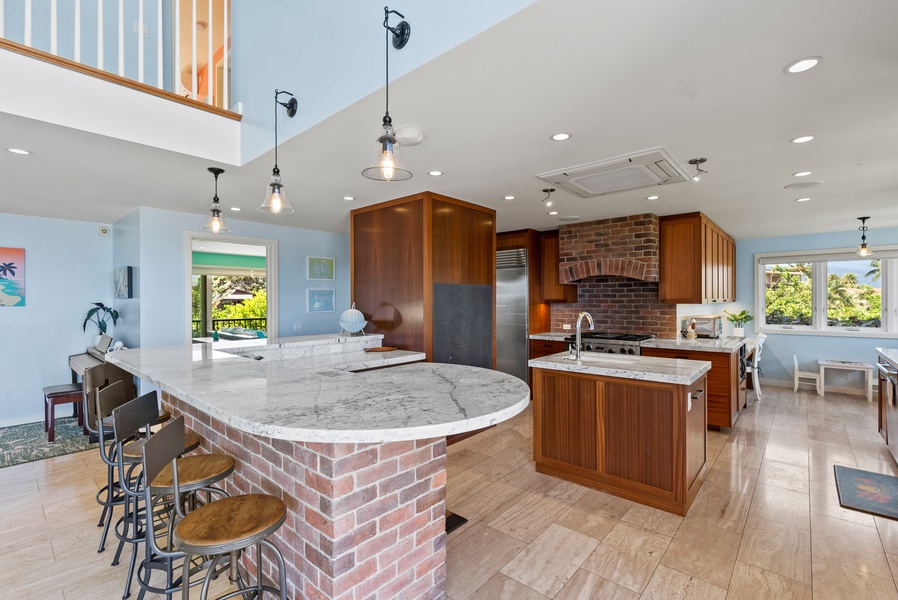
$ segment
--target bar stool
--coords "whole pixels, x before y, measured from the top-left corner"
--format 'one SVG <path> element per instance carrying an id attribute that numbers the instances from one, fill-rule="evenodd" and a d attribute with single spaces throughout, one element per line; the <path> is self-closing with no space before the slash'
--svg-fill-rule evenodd
<path id="1" fill-rule="evenodd" d="M 78 424 L 84 427 L 84 419 L 83 412 L 79 406 L 82 400 L 83 394 L 83 388 L 81 383 L 72 383 L 68 384 L 49 386 L 43 388 L 45 408 L 45 430 L 48 434 L 48 442 L 55 442 L 55 407 L 62 404 L 69 403 L 74 403 L 74 414 L 78 419 Z"/>
<path id="2" fill-rule="evenodd" d="M 286 504 L 277 497 L 260 494 L 248 494 L 213 501 L 185 514 L 181 503 L 175 501 L 176 518 L 180 518 L 174 526 L 172 538 L 175 548 L 183 553 L 184 559 L 181 581 L 188 584 L 182 586 L 182 599 L 189 600 L 190 576 L 195 570 L 193 556 L 216 556 L 208 565 L 201 592 L 201 600 L 206 600 L 212 578 L 218 573 L 221 561 L 227 558 L 231 581 L 240 586 L 239 590 L 228 592 L 223 598 L 252 594 L 257 599 L 266 591 L 286 600 L 286 576 L 283 556 L 274 544 L 267 540 L 268 536 L 279 528 L 286 519 Z M 176 462 L 177 452 L 171 449 L 181 447 L 186 439 L 183 417 L 178 417 L 144 444 L 143 451 L 144 476 L 153 483 L 145 489 L 147 506 L 152 506 L 154 496 L 171 492 L 178 499 L 181 491 L 180 468 Z M 244 579 L 237 562 L 241 551 L 252 546 L 256 548 L 257 567 L 261 572 L 262 548 L 267 548 L 274 556 L 279 568 L 279 589 L 264 584 L 260 571 L 255 584 L 249 585 Z M 169 463 L 171 467 L 171 488 L 166 484 L 157 488 L 159 476 Z"/>
<path id="3" fill-rule="evenodd" d="M 167 425 L 147 438 L 150 427 L 159 417 L 157 393 L 153 391 L 115 408 L 112 413 L 116 442 L 119 479 L 127 498 L 125 514 L 115 529 L 122 543 L 132 543 L 132 556 L 124 596 L 129 594 L 139 544 L 144 543 L 145 555 L 137 569 L 142 598 L 147 591 L 168 596 L 179 588 L 179 582 L 174 582 L 171 556 L 166 555 L 170 549 L 170 544 L 157 542 L 167 535 L 167 528 L 157 531 L 157 522 L 175 509 L 165 504 L 145 503 L 145 482 L 143 476 L 135 476 L 133 468 L 142 464 L 142 449 L 153 438 L 166 430 Z M 232 457 L 221 454 L 202 454 L 177 458 L 180 477 L 179 494 L 173 494 L 171 466 L 166 465 L 155 478 L 161 496 L 174 495 L 173 503 L 194 506 L 202 501 L 196 494 L 203 491 L 208 495 L 206 501 L 211 501 L 211 494 L 227 497 L 226 492 L 213 486 L 233 472 L 236 464 Z M 178 456 L 195 449 L 202 439 L 194 433 L 191 437 L 183 434 L 174 450 Z M 157 570 L 166 572 L 166 588 L 160 588 L 151 584 L 152 573 Z M 141 452 L 140 458 L 134 459 L 134 450 Z M 100 391 L 101 399 L 106 390 Z"/>

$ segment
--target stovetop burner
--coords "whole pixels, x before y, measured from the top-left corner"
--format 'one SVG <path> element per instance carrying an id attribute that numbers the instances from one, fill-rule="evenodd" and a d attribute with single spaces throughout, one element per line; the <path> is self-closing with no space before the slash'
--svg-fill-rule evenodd
<path id="1" fill-rule="evenodd" d="M 587 331 L 585 332 L 581 332 L 581 339 L 586 340 L 606 340 L 630 342 L 639 342 L 649 340 L 654 338 L 654 336 L 649 334 L 616 334 L 600 332 Z M 572 342 L 575 336 L 570 336 Z"/>

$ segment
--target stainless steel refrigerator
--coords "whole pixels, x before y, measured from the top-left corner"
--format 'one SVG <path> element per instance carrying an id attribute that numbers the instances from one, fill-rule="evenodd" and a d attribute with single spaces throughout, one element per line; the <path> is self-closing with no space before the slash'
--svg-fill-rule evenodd
<path id="1" fill-rule="evenodd" d="M 496 285 L 496 360 L 497 370 L 517 377 L 528 383 L 528 299 L 527 254 L 526 249 L 498 251 L 496 263 L 497 270 Z"/>

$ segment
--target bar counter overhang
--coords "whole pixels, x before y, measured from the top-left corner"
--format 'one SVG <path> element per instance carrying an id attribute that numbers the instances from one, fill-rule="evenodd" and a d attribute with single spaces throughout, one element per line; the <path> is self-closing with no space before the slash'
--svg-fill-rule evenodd
<path id="1" fill-rule="evenodd" d="M 420 362 L 424 354 L 404 351 L 365 353 L 363 348 L 380 346 L 381 336 L 356 337 L 325 335 L 264 340 L 264 344 L 218 350 L 207 344 L 121 351 L 110 354 L 107 359 L 162 391 L 163 404 L 205 439 L 201 451 L 230 453 L 239 464 L 224 488 L 231 494 L 260 492 L 276 495 L 288 503 L 288 519 L 271 540 L 283 551 L 287 564 L 288 598 L 435 598 L 445 596 L 445 528 L 446 436 L 478 429 L 509 419 L 528 407 L 529 390 L 524 382 L 499 372 L 466 366 Z M 272 578 L 275 567 L 264 559 L 262 572 Z M 255 570 L 255 555 L 245 556 L 248 566 Z"/>

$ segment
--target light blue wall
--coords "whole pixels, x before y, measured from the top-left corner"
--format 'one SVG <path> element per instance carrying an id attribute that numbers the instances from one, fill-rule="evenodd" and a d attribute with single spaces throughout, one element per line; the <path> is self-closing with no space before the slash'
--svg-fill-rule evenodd
<path id="1" fill-rule="evenodd" d="M 104 237 L 98 232 L 102 224 L 0 214 L 0 245 L 25 249 L 26 289 L 26 307 L 0 308 L 0 363 L 4 380 L 0 388 L 0 426 L 43 420 L 42 387 L 70 382 L 67 356 L 83 352 L 92 343 L 97 332 L 89 326 L 86 333 L 82 331 L 82 322 L 92 302 L 112 303 L 112 234 Z M 58 414 L 66 414 L 70 407 L 63 407 Z"/>
<path id="2" fill-rule="evenodd" d="M 898 347 L 898 336 L 888 338 L 876 337 L 844 337 L 790 334 L 770 334 L 767 339 L 762 359 L 763 377 L 773 382 L 791 382 L 793 376 L 792 355 L 797 354 L 801 370 L 817 370 L 817 358 L 871 362 L 876 362 L 875 347 Z M 859 236 L 854 223 L 848 223 L 845 231 L 830 233 L 744 240 L 737 240 L 736 253 L 736 280 L 737 302 L 728 304 L 678 305 L 678 315 L 703 314 L 723 314 L 721 310 L 738 311 L 747 308 L 754 315 L 754 254 L 763 253 L 857 247 Z M 898 228 L 871 229 L 866 233 L 871 246 L 898 244 Z M 840 373 L 827 374 L 827 387 L 851 387 L 860 390 L 864 381 L 859 372 L 846 372 L 852 377 L 848 382 L 842 381 Z M 746 328 L 746 335 L 755 335 L 757 323 L 752 322 Z M 724 335 L 732 335 L 732 324 L 724 323 Z"/>
<path id="3" fill-rule="evenodd" d="M 299 110 L 294 119 L 279 118 L 279 140 L 286 140 L 384 86 L 384 53 L 383 4 L 365 0 L 346 0 L 339 2 L 288 2 L 284 0 L 256 0 L 250 2 L 233 3 L 232 37 L 233 43 L 233 102 L 243 103 L 241 156 L 245 164 L 273 147 L 273 97 L 275 88 L 290 91 L 298 98 Z M 412 29 L 409 44 L 400 51 L 390 48 L 390 77 L 396 79 L 529 5 L 536 0 L 493 0 L 486 2 L 459 0 L 452 2 L 390 2 L 390 7 L 404 14 Z M 376 138 L 382 114 L 372 114 L 370 135 Z M 400 19 L 392 14 L 390 23 L 395 26 Z"/>

